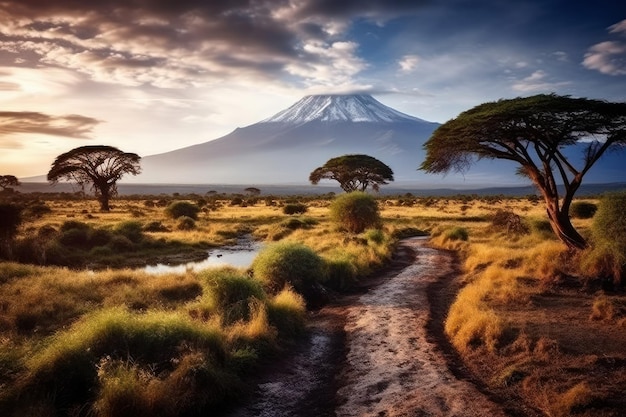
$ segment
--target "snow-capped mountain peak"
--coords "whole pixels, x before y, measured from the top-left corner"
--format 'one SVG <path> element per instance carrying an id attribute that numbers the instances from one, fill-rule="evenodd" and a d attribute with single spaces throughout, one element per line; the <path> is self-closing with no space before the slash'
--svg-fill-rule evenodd
<path id="1" fill-rule="evenodd" d="M 305 97 L 290 107 L 261 122 L 264 123 L 292 123 L 299 124 L 314 121 L 320 121 L 329 122 L 338 121 L 361 122 L 389 122 L 424 121 L 418 118 L 405 114 L 384 105 L 369 95 L 311 95 Z"/>

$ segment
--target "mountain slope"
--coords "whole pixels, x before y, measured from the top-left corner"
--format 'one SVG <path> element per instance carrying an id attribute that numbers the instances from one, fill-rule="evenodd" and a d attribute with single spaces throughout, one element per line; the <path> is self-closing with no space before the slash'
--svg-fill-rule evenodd
<path id="1" fill-rule="evenodd" d="M 404 114 L 385 106 L 370 96 L 359 95 L 339 96 L 307 96 L 289 108 L 263 121 L 234 131 L 218 139 L 163 154 L 148 156 L 142 159 L 143 174 L 135 178 L 134 182 L 264 184 L 307 183 L 309 173 L 332 157 L 350 153 L 364 153 L 377 158 L 389 165 L 395 172 L 397 180 L 411 180 L 421 159 L 423 143 L 439 125 Z"/>
<path id="2" fill-rule="evenodd" d="M 409 184 L 425 188 L 450 187 L 476 188 L 518 185 L 526 185 L 530 182 L 516 175 L 517 164 L 509 161 L 484 159 L 476 162 L 465 174 L 431 175 L 416 170 L 425 158 L 423 144 L 440 124 L 427 121 L 402 113 L 382 104 L 369 95 L 320 95 L 305 97 L 290 107 L 258 123 L 238 129 L 220 138 L 196 145 L 157 155 L 147 156 L 142 159 L 142 174 L 136 177 L 125 177 L 124 182 L 178 184 L 307 184 L 309 174 L 332 157 L 357 153 L 373 156 L 392 168 L 397 186 Z M 626 171 L 623 167 L 624 153 L 608 152 L 586 175 L 585 183 L 626 182 Z M 583 145 L 567 148 L 567 153 L 575 163 L 581 160 Z"/>

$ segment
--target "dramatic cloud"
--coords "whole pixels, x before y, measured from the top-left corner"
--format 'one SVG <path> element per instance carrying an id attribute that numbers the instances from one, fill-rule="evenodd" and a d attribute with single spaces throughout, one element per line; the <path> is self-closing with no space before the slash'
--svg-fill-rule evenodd
<path id="1" fill-rule="evenodd" d="M 81 139 L 88 139 L 94 127 L 100 123 L 100 121 L 89 117 L 77 115 L 53 116 L 37 112 L 6 112 L 0 112 L 0 145 L 11 146 L 16 142 L 11 139 L 6 139 L 17 134 L 39 134 Z"/>
<path id="2" fill-rule="evenodd" d="M 626 42 L 622 41 L 605 41 L 591 46 L 585 55 L 582 65 L 591 70 L 596 70 L 604 74 L 615 76 L 626 75 Z M 626 35 L 626 19 L 618 23 L 609 27 L 608 29 L 610 33 Z"/>
<path id="3" fill-rule="evenodd" d="M 341 35 L 347 28 L 346 16 L 394 16 L 418 8 L 414 1 L 346 1 L 338 2 L 326 0 L 252 0 L 220 1 L 182 0 L 167 2 L 155 0 L 111 1 L 94 3 L 71 0 L 52 2 L 39 0 L 0 1 L 0 50 L 16 55 L 14 61 L 30 67 L 45 65 L 75 70 L 89 76 L 92 80 L 130 86 L 151 85 L 164 88 L 194 86 L 235 78 L 270 79 L 287 73 L 303 77 L 306 85 L 323 75 L 339 79 L 327 81 L 331 84 L 344 83 L 347 76 L 354 76 L 363 66 L 355 57 L 336 52 L 343 45 Z M 348 48 L 354 51 L 353 43 L 345 42 Z"/>

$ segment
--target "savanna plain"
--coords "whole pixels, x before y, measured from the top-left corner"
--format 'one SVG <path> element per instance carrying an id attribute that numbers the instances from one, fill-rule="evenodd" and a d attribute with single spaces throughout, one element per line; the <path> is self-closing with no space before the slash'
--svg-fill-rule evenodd
<path id="1" fill-rule="evenodd" d="M 589 250 L 572 252 L 553 235 L 542 202 L 533 195 L 521 197 L 465 195 L 438 198 L 407 195 L 376 197 L 379 219 L 364 230 L 356 233 L 332 212 L 335 196 L 189 195 L 129 196 L 114 200 L 111 212 L 100 212 L 97 202 L 74 195 L 4 195 L 4 200 L 22 206 L 21 223 L 15 235 L 3 240 L 0 267 L 0 416 L 175 416 L 220 415 L 246 396 L 256 375 L 289 354 L 306 334 L 311 312 L 350 294 L 390 264 L 401 239 L 418 235 L 428 236 L 428 246 L 452 252 L 457 265 L 454 280 L 445 291 L 454 294 L 440 323 L 455 368 L 515 415 L 575 416 L 623 416 L 626 408 L 626 296 L 623 290 L 624 255 L 619 242 L 599 229 L 597 218 L 609 198 L 601 196 L 576 200 L 571 213 L 574 226 L 594 244 Z M 232 245 L 242 238 L 260 241 L 264 246 L 249 268 L 223 267 L 177 273 L 148 274 L 141 268 L 147 264 L 184 262 L 202 259 L 213 248 Z"/>

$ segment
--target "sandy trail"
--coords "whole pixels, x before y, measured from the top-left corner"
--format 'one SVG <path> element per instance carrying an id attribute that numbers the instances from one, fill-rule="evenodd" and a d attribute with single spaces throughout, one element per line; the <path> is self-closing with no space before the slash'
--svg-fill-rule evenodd
<path id="1" fill-rule="evenodd" d="M 426 247 L 424 238 L 412 238 L 403 240 L 400 250 L 416 253 L 415 261 L 403 264 L 381 277 L 382 281 L 364 294 L 344 299 L 340 305 L 326 307 L 313 315 L 311 331 L 308 342 L 263 379 L 249 402 L 231 413 L 231 417 L 268 416 L 290 416 L 309 417 L 336 416 L 340 417 L 357 416 L 396 417 L 413 416 L 470 417 L 483 416 L 498 417 L 507 415 L 500 406 L 490 400 L 470 382 L 456 378 L 449 369 L 441 349 L 428 331 L 431 308 L 427 294 L 428 287 L 454 271 L 451 254 Z"/>
<path id="2" fill-rule="evenodd" d="M 429 337 L 427 329 L 430 308 L 427 296 L 427 287 L 434 282 L 452 271 L 450 255 L 424 246 L 424 239 L 407 239 L 404 243 L 412 247 L 417 253 L 416 262 L 405 268 L 395 276 L 361 296 L 358 304 L 349 308 L 345 327 L 348 350 L 345 367 L 340 379 L 346 383 L 338 389 L 339 405 L 336 411 L 336 416 L 457 416 L 506 416 L 500 407 L 488 399 L 469 382 L 457 379 L 449 370 L 441 351 Z"/>

